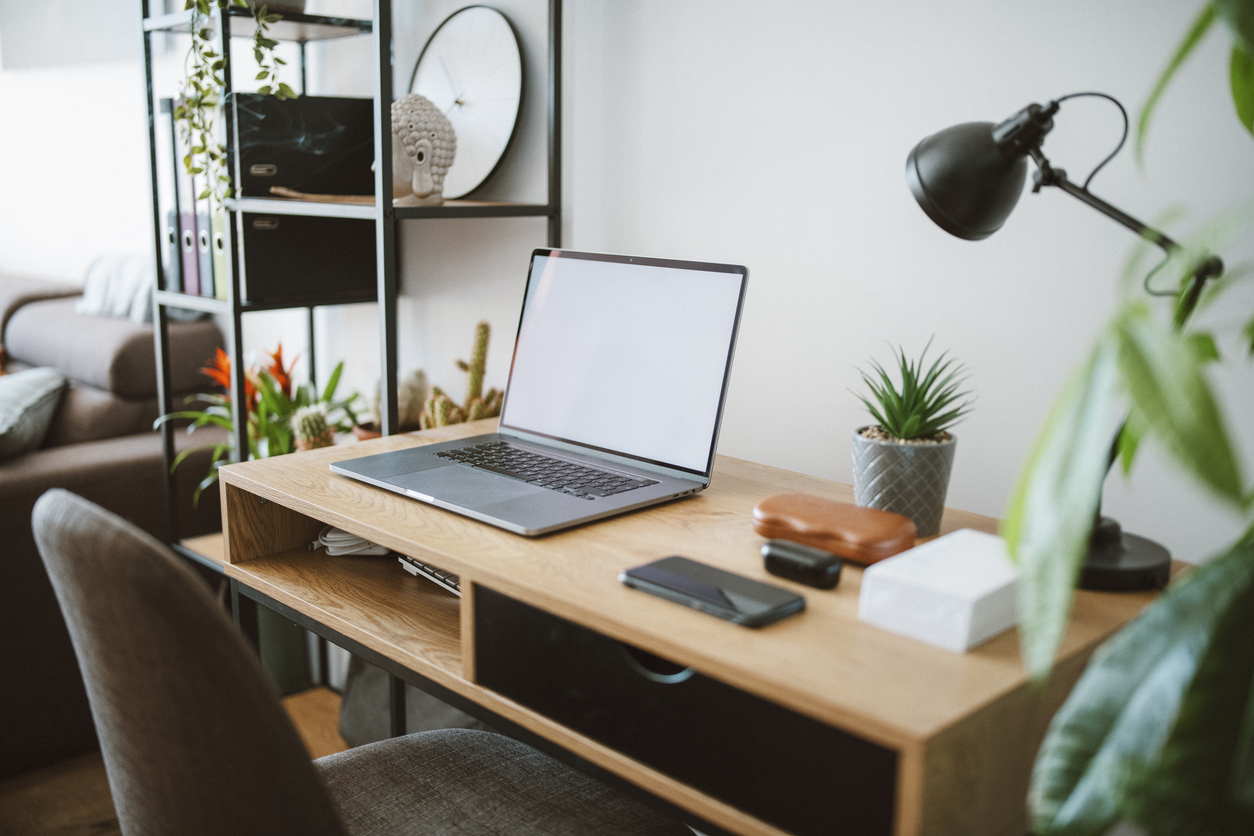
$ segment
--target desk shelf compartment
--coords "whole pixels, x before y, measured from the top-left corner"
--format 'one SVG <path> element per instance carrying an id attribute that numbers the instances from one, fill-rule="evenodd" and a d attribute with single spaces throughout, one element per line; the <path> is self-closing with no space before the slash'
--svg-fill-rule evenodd
<path id="1" fill-rule="evenodd" d="M 422 675 L 446 685 L 463 682 L 463 651 L 461 633 L 461 599 L 406 572 L 394 556 L 332 556 L 307 548 L 326 523 L 275 502 L 267 501 L 227 483 L 223 503 L 228 510 L 226 574 L 287 607 L 303 611 L 305 615 L 352 640 L 376 647 L 386 644 L 389 657 Z"/>
<path id="2" fill-rule="evenodd" d="M 870 835 L 894 833 L 898 755 L 894 751 L 782 707 L 476 584 L 473 611 L 476 680 L 479 684 L 763 820 L 800 836 L 839 831 Z"/>

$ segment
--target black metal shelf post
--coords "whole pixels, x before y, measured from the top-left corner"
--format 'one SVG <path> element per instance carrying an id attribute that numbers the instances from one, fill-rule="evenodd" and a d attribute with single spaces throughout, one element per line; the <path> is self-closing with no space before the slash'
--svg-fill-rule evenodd
<path id="1" fill-rule="evenodd" d="M 167 307 L 189 308 L 225 317 L 228 323 L 227 350 L 231 363 L 231 397 L 238 410 L 246 412 L 242 333 L 242 316 L 252 311 L 307 308 L 310 350 L 310 372 L 313 377 L 314 306 L 377 301 L 379 314 L 382 434 L 398 432 L 397 399 L 398 222 L 431 218 L 546 217 L 548 245 L 561 246 L 561 192 L 562 0 L 548 0 L 547 106 L 547 202 L 450 201 L 441 206 L 397 207 L 391 206 L 391 103 L 393 99 L 393 41 L 391 0 L 375 0 L 373 21 L 290 13 L 269 29 L 272 39 L 299 43 L 302 93 L 306 92 L 305 46 L 308 42 L 364 34 L 372 35 L 375 65 L 374 102 L 375 132 L 375 205 L 311 202 L 239 196 L 226 202 L 227 222 L 226 300 L 181 293 L 181 265 L 172 262 L 168 274 L 162 264 L 167 240 L 160 209 L 152 44 L 153 32 L 190 31 L 192 11 L 151 15 L 151 0 L 139 0 L 147 96 L 153 226 L 158 282 L 154 298 L 154 324 L 159 408 L 164 414 L 172 411 Z M 250 302 L 241 293 L 243 221 L 244 212 L 273 214 L 369 219 L 375 221 L 378 274 L 375 295 Z M 233 36 L 252 36 L 254 24 L 249 10 L 232 7 L 224 11 L 214 7 L 213 22 L 224 62 L 223 121 L 228 170 L 234 183 L 241 183 L 236 156 L 233 109 L 225 105 L 230 99 L 230 41 Z M 175 538 L 175 496 L 171 466 L 174 459 L 174 427 L 167 422 L 162 425 L 169 539 Z M 237 456 L 247 457 L 247 421 L 237 414 L 234 438 Z"/>

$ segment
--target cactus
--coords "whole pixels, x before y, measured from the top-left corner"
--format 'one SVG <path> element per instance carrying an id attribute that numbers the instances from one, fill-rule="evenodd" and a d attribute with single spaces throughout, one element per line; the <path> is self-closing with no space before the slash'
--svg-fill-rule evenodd
<path id="1" fill-rule="evenodd" d="M 487 350 L 490 337 L 490 325 L 485 321 L 481 321 L 476 327 L 472 358 L 469 364 L 460 360 L 456 361 L 458 368 L 468 373 L 467 391 L 464 403 L 469 407 L 470 403 L 482 396 L 482 386 L 486 365 Z"/>
<path id="2" fill-rule="evenodd" d="M 289 422 L 294 435 L 296 450 L 308 450 L 331 446 L 334 442 L 334 431 L 328 422 L 328 409 L 325 403 L 320 402 L 295 410 Z"/>
<path id="3" fill-rule="evenodd" d="M 483 394 L 482 389 L 491 326 L 486 321 L 477 324 L 471 362 L 456 360 L 457 368 L 468 373 L 467 393 L 463 406 L 459 406 L 438 387 L 432 387 L 425 403 L 420 420 L 421 430 L 499 416 L 504 393 L 494 388 Z"/>

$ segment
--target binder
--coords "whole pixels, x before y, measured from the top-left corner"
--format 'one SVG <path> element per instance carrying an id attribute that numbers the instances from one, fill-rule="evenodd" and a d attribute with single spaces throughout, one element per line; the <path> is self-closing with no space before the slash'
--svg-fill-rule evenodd
<path id="1" fill-rule="evenodd" d="M 214 279 L 212 295 L 219 299 L 225 300 L 227 296 L 228 281 L 227 262 L 227 217 L 224 210 L 220 209 L 212 213 L 210 221 L 212 257 L 212 266 Z"/>
<path id="2" fill-rule="evenodd" d="M 199 274 L 199 295 L 212 297 L 214 293 L 215 274 L 212 241 L 213 235 L 208 208 L 209 199 L 198 201 L 198 210 L 196 214 L 197 244 L 197 250 Z"/>
<path id="3" fill-rule="evenodd" d="M 193 177 L 186 170 L 184 158 L 190 151 L 190 146 L 180 138 L 176 127 L 172 127 L 174 138 L 175 159 L 174 163 L 176 200 L 178 208 L 178 224 L 181 256 L 180 260 L 182 275 L 181 288 L 182 292 L 193 295 L 199 295 L 200 289 L 199 272 L 199 258 L 195 212 L 196 202 L 196 184 Z"/>
<path id="4" fill-rule="evenodd" d="M 161 289 L 166 290 L 176 290 L 181 288 L 181 255 L 179 221 L 179 215 L 177 209 L 172 209 L 167 212 L 165 230 L 167 245 L 167 251 L 166 262 L 163 273 L 164 284 Z"/>

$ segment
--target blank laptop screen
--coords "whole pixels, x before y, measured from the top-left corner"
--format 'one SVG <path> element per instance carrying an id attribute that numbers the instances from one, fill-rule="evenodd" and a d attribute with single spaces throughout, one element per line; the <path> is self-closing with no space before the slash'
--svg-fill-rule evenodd
<path id="1" fill-rule="evenodd" d="M 743 267 L 640 259 L 611 260 L 560 251 L 536 251 L 533 258 L 501 423 L 505 427 L 701 473 L 709 473 L 746 277 Z"/>

